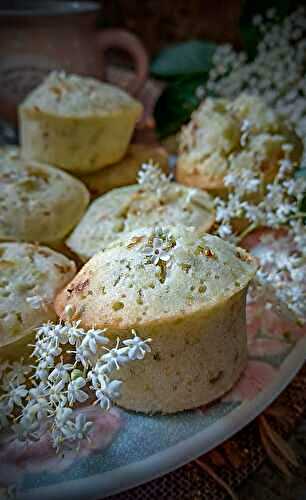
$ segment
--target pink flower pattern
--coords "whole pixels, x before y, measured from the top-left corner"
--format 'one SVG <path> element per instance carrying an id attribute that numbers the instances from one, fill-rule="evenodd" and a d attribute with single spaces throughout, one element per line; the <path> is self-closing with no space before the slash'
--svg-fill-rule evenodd
<path id="1" fill-rule="evenodd" d="M 55 451 L 51 444 L 50 438 L 48 434 L 44 434 L 40 440 L 26 445 L 9 436 L 1 443 L 0 452 L 0 477 L 3 482 L 4 477 L 8 484 L 15 482 L 17 477 L 27 472 L 40 472 L 47 470 L 50 472 L 60 472 L 66 469 L 77 459 L 86 457 L 96 452 L 100 452 L 111 444 L 123 424 L 121 413 L 118 409 L 114 408 L 109 412 L 103 413 L 100 407 L 92 405 L 76 411 L 86 414 L 87 419 L 95 423 L 91 436 L 90 441 L 83 441 L 80 450 L 77 455 L 74 449 L 68 450 L 63 454 L 55 454 Z"/>
<path id="2" fill-rule="evenodd" d="M 246 368 L 238 383 L 234 387 L 221 401 L 228 402 L 249 401 L 254 399 L 260 391 L 262 391 L 274 378 L 278 370 L 276 369 L 266 362 L 249 360 Z"/>
<path id="3" fill-rule="evenodd" d="M 263 304 L 252 303 L 247 305 L 247 335 L 249 358 L 247 366 L 239 381 L 229 393 L 221 401 L 228 402 L 248 401 L 254 399 L 265 387 L 271 383 L 278 371 L 278 369 L 269 364 L 265 357 L 270 356 L 277 356 L 286 354 L 306 332 L 305 327 L 301 327 L 282 318 L 271 309 L 269 310 L 265 309 Z M 249 250 L 255 249 L 257 245 L 261 245 L 261 237 L 271 233 L 277 238 L 284 236 L 285 231 L 274 231 L 265 228 L 255 231 L 249 235 L 243 240 L 242 245 Z"/>
<path id="4" fill-rule="evenodd" d="M 289 351 L 295 342 L 305 334 L 305 329 L 291 323 L 283 320 L 271 310 L 263 310 L 263 308 L 255 304 L 251 304 L 247 306 L 247 324 L 248 350 L 251 357 L 282 355 Z"/>

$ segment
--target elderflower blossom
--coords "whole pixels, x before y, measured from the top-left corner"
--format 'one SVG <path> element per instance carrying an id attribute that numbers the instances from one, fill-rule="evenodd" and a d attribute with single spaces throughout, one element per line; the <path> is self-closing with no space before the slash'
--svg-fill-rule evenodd
<path id="1" fill-rule="evenodd" d="M 165 249 L 163 240 L 159 238 L 153 238 L 152 245 L 153 246 L 148 246 L 143 249 L 143 254 L 149 259 L 150 263 L 151 263 L 156 266 L 159 265 L 160 261 L 162 261 L 166 263 L 170 260 L 170 256 L 166 249 Z"/>
<path id="2" fill-rule="evenodd" d="M 38 423 L 49 416 L 49 402 L 53 403 L 55 401 L 59 401 L 61 398 L 52 398 L 52 392 L 50 396 L 49 391 L 46 391 L 45 396 L 41 397 L 36 400 L 29 399 L 27 406 L 23 409 L 22 414 L 22 418 L 24 421 L 26 420 L 32 423 L 36 422 Z"/>
<path id="3" fill-rule="evenodd" d="M 102 335 L 102 334 L 106 332 L 106 328 L 101 330 L 92 328 L 85 333 L 85 336 L 82 342 L 82 345 L 87 346 L 91 352 L 96 353 L 97 349 L 97 345 L 101 344 L 102 345 L 109 343 L 109 339 L 106 337 Z"/>
<path id="4" fill-rule="evenodd" d="M 141 247 L 141 252 L 145 257 L 148 263 L 158 266 L 162 267 L 164 266 L 169 267 L 171 264 L 171 251 L 177 244 L 173 236 L 168 228 L 165 228 L 156 226 L 150 236 L 148 237 L 146 245 L 142 249 Z"/>
<path id="5" fill-rule="evenodd" d="M 293 245 L 292 235 L 289 232 L 286 236 L 279 238 L 262 237 L 261 241 L 262 245 L 257 257 L 259 258 L 261 266 L 257 274 L 251 289 L 251 296 L 261 299 L 263 303 L 273 303 L 277 311 L 284 316 L 301 324 L 305 323 L 306 319 L 306 250 Z"/>
<path id="6" fill-rule="evenodd" d="M 8 406 L 12 409 L 16 406 L 22 407 L 23 405 L 23 398 L 27 397 L 28 391 L 25 385 L 24 384 L 16 386 L 10 385 L 9 389 L 8 400 Z"/>
<path id="7" fill-rule="evenodd" d="M 113 380 L 108 382 L 104 380 L 101 384 L 100 388 L 97 388 L 95 393 L 96 397 L 96 403 L 100 405 L 101 409 L 105 410 L 109 410 L 111 404 L 111 400 L 117 400 L 120 396 L 120 389 L 123 381 L 117 380 Z"/>
<path id="8" fill-rule="evenodd" d="M 139 171 L 138 170 L 137 180 L 138 184 L 147 190 L 155 193 L 158 197 L 162 197 L 166 195 L 170 185 L 171 180 L 171 176 L 166 176 L 163 172 L 158 166 L 153 164 L 153 161 L 148 163 L 143 163 Z"/>
<path id="9" fill-rule="evenodd" d="M 89 439 L 94 424 L 86 419 L 84 415 L 74 415 L 73 407 L 84 403 L 90 398 L 90 391 L 94 392 L 96 399 L 94 404 L 99 404 L 104 411 L 110 410 L 113 401 L 119 399 L 122 381 L 111 378 L 113 372 L 135 359 L 142 359 L 150 349 L 147 344 L 151 339 L 142 340 L 133 329 L 133 338 L 122 341 L 118 338 L 114 348 L 106 348 L 110 341 L 106 334 L 106 329 L 97 329 L 93 328 L 86 330 L 80 327 L 80 321 L 55 324 L 49 322 L 38 328 L 32 356 L 36 363 L 29 367 L 23 363 L 3 363 L 0 376 L 0 429 L 10 426 L 18 440 L 25 442 L 38 440 L 48 429 L 54 448 L 58 451 L 65 446 L 70 447 L 77 443 L 77 449 L 83 439 Z M 73 350 L 69 350 L 69 346 L 73 346 Z"/>
<path id="10" fill-rule="evenodd" d="M 63 363 L 63 359 L 61 359 L 61 362 L 56 365 L 49 375 L 48 378 L 51 382 L 57 382 L 61 380 L 65 382 L 65 383 L 69 381 L 70 380 L 70 376 L 69 372 L 73 369 L 73 365 L 70 363 Z"/>
<path id="11" fill-rule="evenodd" d="M 306 191 L 306 182 L 304 178 L 295 176 L 294 166 L 289 157 L 293 147 L 290 143 L 281 146 L 286 156 L 279 161 L 279 169 L 275 179 L 265 186 L 263 195 L 255 202 L 251 194 L 256 193 L 260 186 L 259 175 L 246 168 L 242 173 L 231 167 L 224 181 L 229 190 L 228 200 L 216 198 L 216 220 L 218 224 L 216 231 L 218 235 L 233 242 L 239 241 L 249 232 L 258 227 L 266 226 L 273 229 L 288 228 L 288 234 L 282 241 L 271 239 L 269 249 L 258 256 L 261 266 L 257 274 L 253 290 L 271 308 L 271 301 L 280 312 L 300 322 L 304 322 L 306 317 L 306 274 L 305 269 L 306 249 L 305 213 L 301 212 L 301 203 Z M 265 16 L 257 15 L 252 22 L 261 34 L 255 57 L 250 61 L 244 52 L 237 53 L 229 44 L 217 47 L 213 59 L 213 64 L 206 87 L 216 95 L 230 99 L 236 99 L 242 92 L 252 95 L 258 95 L 279 114 L 289 120 L 304 143 L 304 156 L 300 164 L 306 163 L 306 79 L 305 74 L 306 52 L 306 7 L 300 7 L 277 25 L 276 11 L 269 9 Z M 251 124 L 242 122 L 241 147 L 246 144 Z M 235 224 L 237 220 L 247 220 L 247 225 L 237 236 Z M 292 252 L 292 245 L 296 246 Z"/>
<path id="12" fill-rule="evenodd" d="M 147 339 L 144 341 L 139 337 L 134 329 L 132 329 L 133 338 L 123 341 L 123 344 L 129 347 L 130 347 L 128 354 L 129 359 L 134 360 L 138 359 L 139 360 L 143 359 L 146 353 L 151 351 L 149 344 L 152 340 L 151 338 Z"/>
<path id="13" fill-rule="evenodd" d="M 271 242 L 272 251 L 259 256 L 260 268 L 257 274 L 255 289 L 259 297 L 264 298 L 266 303 L 273 302 L 277 310 L 282 314 L 301 323 L 306 320 L 306 233 L 303 219 L 306 214 L 300 211 L 300 206 L 303 195 L 306 191 L 306 179 L 292 177 L 294 168 L 293 164 L 287 158 L 285 167 L 279 170 L 274 180 L 266 186 L 266 192 L 261 201 L 256 203 L 247 197 L 250 191 L 244 187 L 244 181 L 235 183 L 234 172 L 226 186 L 239 186 L 230 191 L 227 201 L 216 197 L 216 220 L 218 224 L 216 232 L 220 237 L 237 243 L 247 234 L 256 228 L 265 226 L 274 229 L 289 228 L 286 240 L 287 248 L 280 250 L 275 241 Z M 246 224 L 238 235 L 234 232 L 235 221 L 242 218 Z M 295 243 L 295 253 L 291 254 L 292 243 Z M 252 172 L 250 171 L 245 177 L 251 176 Z M 257 174 L 253 174 L 255 181 Z"/>
<path id="14" fill-rule="evenodd" d="M 21 442 L 25 442 L 25 443 L 29 442 L 38 441 L 40 437 L 39 430 L 39 426 L 38 422 L 32 422 L 25 418 L 24 418 L 20 420 L 20 422 L 14 425 L 13 428 L 16 438 Z"/>
<path id="15" fill-rule="evenodd" d="M 0 364 L 2 369 L 0 371 L 0 379 L 2 379 L 2 382 L 7 384 L 12 383 L 15 385 L 19 385 L 24 384 L 26 380 L 26 376 L 31 372 L 31 368 L 24 364 L 24 360 L 25 359 L 21 358 L 20 362 L 15 362 L 17 361 L 11 363 L 0 360 Z"/>
<path id="16" fill-rule="evenodd" d="M 69 382 L 67 392 L 68 401 L 71 406 L 74 402 L 78 402 L 82 403 L 88 399 L 88 394 L 84 391 L 81 389 L 86 385 L 86 381 L 83 377 L 79 376 L 76 380 Z"/>
<path id="17" fill-rule="evenodd" d="M 89 434 L 93 427 L 93 422 L 87 421 L 85 415 L 80 414 L 76 416 L 74 421 L 68 419 L 65 426 L 63 426 L 63 433 L 68 440 L 76 441 L 80 442 L 85 439 L 89 439 Z"/>
<path id="18" fill-rule="evenodd" d="M 220 224 L 217 230 L 217 234 L 223 239 L 230 239 L 230 238 L 232 235 L 232 228 L 230 224 L 228 223 L 223 223 L 221 224 Z"/>
<path id="19" fill-rule="evenodd" d="M 254 59 L 249 60 L 244 52 L 237 52 L 228 44 L 220 46 L 216 49 L 213 59 L 213 64 L 206 87 L 216 95 L 231 99 L 235 98 L 243 92 L 253 95 L 259 95 L 268 105 L 273 107 L 278 113 L 288 118 L 294 126 L 302 139 L 306 138 L 306 79 L 305 75 L 306 47 L 306 8 L 301 6 L 278 24 L 276 19 L 268 9 L 265 17 L 258 15 L 253 18 L 253 22 L 260 33 L 260 41 L 257 47 L 257 52 Z M 306 150 L 304 146 L 304 155 L 306 158 Z M 243 134 L 243 140 L 247 139 Z"/>
<path id="20" fill-rule="evenodd" d="M 112 349 L 110 349 L 104 348 L 107 350 L 107 354 L 102 355 L 101 359 L 105 362 L 110 370 L 119 370 L 120 367 L 128 362 L 127 351 L 127 349 L 123 347 L 119 349 L 119 339 L 118 337 L 116 347 Z"/>
<path id="21" fill-rule="evenodd" d="M 293 178 L 295 165 L 286 157 L 286 168 L 279 170 L 273 181 L 265 186 L 261 201 L 252 201 L 249 195 L 258 189 L 260 182 L 259 175 L 250 168 L 245 168 L 243 172 L 239 172 L 235 171 L 235 167 L 230 167 L 228 175 L 225 178 L 225 183 L 229 190 L 229 194 L 226 200 L 216 197 L 215 201 L 216 211 L 216 220 L 219 225 L 216 233 L 223 237 L 232 236 L 233 232 L 232 225 L 236 219 L 242 218 L 249 222 L 246 229 L 240 234 L 236 235 L 238 241 L 246 234 L 255 228 L 261 226 L 271 227 L 275 229 L 289 223 L 294 227 L 305 214 L 301 213 L 299 207 L 306 189 L 306 180 L 303 178 Z M 299 226 L 303 232 L 306 231 Z"/>

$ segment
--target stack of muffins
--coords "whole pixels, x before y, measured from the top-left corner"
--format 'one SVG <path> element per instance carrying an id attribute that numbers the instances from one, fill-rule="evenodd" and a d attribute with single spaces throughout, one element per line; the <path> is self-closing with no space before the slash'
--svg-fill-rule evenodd
<path id="1" fill-rule="evenodd" d="M 211 235 L 215 222 L 213 196 L 227 196 L 224 178 L 233 161 L 242 169 L 246 163 L 261 171 L 263 186 L 275 176 L 283 153 L 282 144 L 292 143 L 292 160 L 297 161 L 301 154 L 301 144 L 294 131 L 257 98 L 244 95 L 232 102 L 221 99 L 206 99 L 182 131 L 177 166 L 177 183 L 167 176 L 167 155 L 161 147 L 129 144 L 137 121 L 142 113 L 142 105 L 120 89 L 93 79 L 57 72 L 52 74 L 20 105 L 21 148 L 0 150 L 0 241 L 0 356 L 11 357 L 21 352 L 34 330 L 43 320 L 67 319 L 66 310 L 73 311 L 73 319 L 79 319 L 83 328 L 107 328 L 110 339 L 127 338 L 133 328 L 142 336 L 151 338 L 152 351 L 146 358 L 120 370 L 120 378 L 124 380 L 122 397 L 117 403 L 126 408 L 147 413 L 172 413 L 206 404 L 221 396 L 232 387 L 243 371 L 247 358 L 245 303 L 247 288 L 256 270 L 256 262 L 247 252 Z M 81 268 L 76 275 L 76 264 Z"/>
<path id="2" fill-rule="evenodd" d="M 141 104 L 119 89 L 92 79 L 54 72 L 21 104 L 19 111 L 21 147 L 6 146 L 0 149 L 0 352 L 1 358 L 17 358 L 27 353 L 27 346 L 37 327 L 44 321 L 57 320 L 53 305 L 55 296 L 75 274 L 78 260 L 71 256 L 65 245 L 65 240 L 81 219 L 89 203 L 91 194 L 95 196 L 115 187 L 135 182 L 138 168 L 142 161 L 152 159 L 160 162 L 163 169 L 167 168 L 167 156 L 162 148 L 128 144 L 142 109 Z"/>

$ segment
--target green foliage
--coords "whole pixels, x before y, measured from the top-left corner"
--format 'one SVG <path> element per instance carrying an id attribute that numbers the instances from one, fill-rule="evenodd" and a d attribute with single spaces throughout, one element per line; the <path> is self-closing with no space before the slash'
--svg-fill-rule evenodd
<path id="1" fill-rule="evenodd" d="M 174 133 L 180 129 L 181 125 L 188 121 L 192 112 L 199 104 L 200 100 L 195 93 L 199 85 L 204 85 L 208 77 L 208 74 L 213 64 L 213 56 L 216 48 L 215 44 L 205 41 L 192 40 L 185 43 L 181 43 L 163 50 L 160 53 L 151 64 L 151 73 L 156 77 L 168 80 L 170 82 L 162 94 L 157 102 L 154 113 L 157 131 L 161 138 Z"/>
<path id="2" fill-rule="evenodd" d="M 168 79 L 179 78 L 186 75 L 196 75 L 206 73 L 208 73 L 212 66 L 212 59 L 216 48 L 216 44 L 206 41 L 192 40 L 187 42 L 174 45 L 163 49 L 153 61 L 151 65 L 151 73 L 156 77 L 164 79 Z"/>
<path id="3" fill-rule="evenodd" d="M 158 100 L 154 112 L 157 131 L 161 138 L 179 131 L 181 125 L 189 120 L 192 112 L 198 105 L 200 101 L 196 94 L 196 90 L 199 85 L 205 87 L 209 72 L 213 66 L 213 58 L 216 48 L 214 43 L 202 40 L 191 40 L 164 49 L 156 56 L 151 65 L 151 74 L 156 77 L 165 80 L 169 83 Z M 275 8 L 276 16 L 273 21 L 281 20 L 301 3 L 297 0 L 258 0 L 254 1 L 244 0 L 243 4 L 240 27 L 244 47 L 250 59 L 255 57 L 258 43 L 262 36 L 259 29 L 251 22 L 255 15 L 265 15 L 268 9 Z"/>
<path id="4" fill-rule="evenodd" d="M 196 76 L 186 77 L 169 84 L 161 95 L 156 104 L 154 114 L 157 132 L 160 138 L 162 138 L 177 132 L 184 123 L 188 121 L 193 110 L 196 109 L 200 102 L 199 98 L 196 94 L 196 89 L 205 82 L 206 78 L 205 75 L 198 75 Z"/>

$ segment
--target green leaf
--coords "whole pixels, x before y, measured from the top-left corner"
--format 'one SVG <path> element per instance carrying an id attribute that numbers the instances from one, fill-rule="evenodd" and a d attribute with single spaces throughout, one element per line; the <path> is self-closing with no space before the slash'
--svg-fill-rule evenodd
<path id="1" fill-rule="evenodd" d="M 191 77 L 186 77 L 168 85 L 158 100 L 155 107 L 154 114 L 157 132 L 160 138 L 165 137 L 178 131 L 182 125 L 188 121 L 192 112 L 197 108 L 200 102 L 200 98 L 196 96 L 196 91 L 199 86 L 205 86 L 206 79 L 206 75 L 199 75 Z"/>
<path id="2" fill-rule="evenodd" d="M 193 40 L 168 47 L 162 50 L 153 61 L 151 65 L 151 72 L 154 76 L 165 79 L 181 77 L 181 76 L 207 73 L 212 68 L 212 58 L 216 48 L 215 44 L 210 42 Z"/>
<path id="3" fill-rule="evenodd" d="M 261 36 L 259 31 L 255 26 L 249 25 L 245 25 L 240 27 L 241 36 L 243 41 L 243 47 L 248 56 L 249 59 L 252 60 L 255 58 L 257 51 L 257 46 L 259 42 Z"/>

